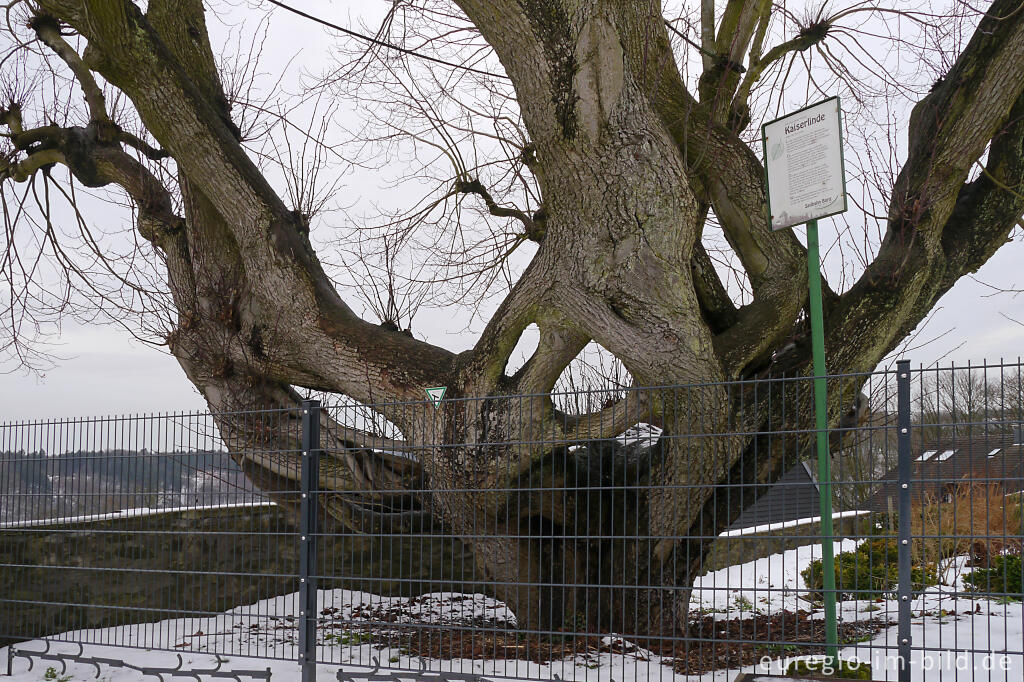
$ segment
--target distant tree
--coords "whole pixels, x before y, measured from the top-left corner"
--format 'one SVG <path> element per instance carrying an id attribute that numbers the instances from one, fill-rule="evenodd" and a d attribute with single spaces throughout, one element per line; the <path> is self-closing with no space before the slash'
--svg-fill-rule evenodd
<path id="1" fill-rule="evenodd" d="M 914 420 L 917 424 L 916 432 L 923 444 L 934 444 L 960 437 L 982 437 L 1012 436 L 1014 427 L 1020 425 L 1024 419 L 1024 380 L 1019 367 L 1011 366 L 1004 369 L 997 366 L 991 367 L 925 370 L 921 375 L 921 380 L 916 392 Z"/>

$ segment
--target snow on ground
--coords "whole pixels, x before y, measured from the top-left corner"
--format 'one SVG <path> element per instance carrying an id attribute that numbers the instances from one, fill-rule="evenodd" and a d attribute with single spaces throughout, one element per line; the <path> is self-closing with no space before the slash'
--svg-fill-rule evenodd
<path id="1" fill-rule="evenodd" d="M 640 422 L 626 430 L 614 439 L 623 446 L 628 446 L 635 445 L 640 448 L 653 447 L 661 437 L 662 429 L 658 427 L 644 422 Z"/>
<path id="2" fill-rule="evenodd" d="M 454 673 L 527 680 L 552 679 L 555 675 L 565 680 L 674 680 L 673 671 L 647 652 L 620 641 L 606 641 L 608 651 L 570 660 L 541 664 L 517 660 L 426 660 L 404 654 L 401 649 L 370 642 L 361 620 L 379 624 L 373 629 L 376 635 L 398 632 L 403 624 L 432 625 L 435 632 L 479 630 L 505 632 L 515 626 L 515 616 L 502 603 L 480 594 L 434 593 L 410 599 L 383 597 L 363 592 L 344 590 L 319 591 L 318 660 L 332 662 L 318 667 L 318 679 L 365 679 L 375 666 L 442 672 L 441 679 L 451 679 Z M 64 653 L 103 659 L 119 659 L 136 668 L 157 667 L 199 671 L 192 679 L 211 680 L 227 670 L 264 674 L 268 666 L 273 681 L 296 682 L 298 594 L 290 594 L 239 607 L 213 617 L 173 619 L 155 623 L 70 632 L 54 637 L 48 656 Z M 30 670 L 27 658 L 14 658 L 12 682 L 57 682 L 70 675 L 66 682 L 96 679 L 96 666 L 68 661 L 66 668 L 52 659 L 35 660 Z M 100 664 L 100 678 L 106 682 L 133 682 L 146 677 L 140 669 L 123 669 Z M 46 651 L 46 643 L 38 641 L 16 645 L 19 650 Z M 285 660 L 270 660 L 245 657 L 246 652 Z M 138 648 L 109 647 L 95 642 L 114 642 Z M 47 667 L 54 667 L 56 675 L 46 676 Z M 6 650 L 0 650 L 0 661 L 6 660 Z M 250 675 L 240 679 L 264 679 Z M 77 642 L 87 642 L 80 650 Z"/>
<path id="3" fill-rule="evenodd" d="M 910 664 L 912 680 L 1002 680 L 1018 682 L 1024 678 L 1024 608 L 1021 603 L 975 598 L 966 594 L 962 576 L 969 571 L 966 556 L 946 561 L 940 568 L 940 584 L 925 590 L 912 601 L 911 653 Z M 713 613 L 716 619 L 751 617 L 757 613 L 776 613 L 782 610 L 811 609 L 800 573 L 812 560 L 821 558 L 821 545 L 799 548 L 714 572 L 697 579 L 691 601 L 691 612 Z M 875 680 L 897 680 L 898 660 L 897 620 L 899 604 L 895 599 L 841 601 L 838 605 L 839 622 L 880 620 L 892 623 L 868 641 L 841 649 L 840 658 L 870 662 Z M 782 674 L 786 660 L 780 660 L 755 671 Z M 845 540 L 836 544 L 835 553 L 854 550 L 859 541 Z M 814 609 L 812 618 L 824 618 L 821 609 Z"/>
<path id="4" fill-rule="evenodd" d="M 805 599 L 806 591 L 800 572 L 813 560 L 821 558 L 821 545 L 808 545 L 746 563 L 732 566 L 705 575 L 695 581 L 690 605 L 691 613 L 712 613 L 721 618 L 731 618 L 742 615 L 752 615 L 756 612 L 773 613 L 783 610 L 795 611 L 799 609 L 810 610 L 812 605 Z M 835 544 L 835 553 L 854 550 L 859 543 L 855 540 L 843 540 Z"/>
<path id="5" fill-rule="evenodd" d="M 319 666 L 318 679 L 358 682 L 371 676 L 374 666 L 437 672 L 435 679 L 464 679 L 461 675 L 477 675 L 490 679 L 534 680 L 555 678 L 593 682 L 730 682 L 741 672 L 782 673 L 786 660 L 687 677 L 676 674 L 658 656 L 618 639 L 568 659 L 542 664 L 519 660 L 422 659 L 369 637 L 362 622 L 386 623 L 391 632 L 399 632 L 402 625 L 415 624 L 452 633 L 473 631 L 508 632 L 516 618 L 503 604 L 482 595 L 435 593 L 409 599 L 389 598 L 358 591 L 335 590 L 319 592 L 318 660 L 331 662 Z M 274 682 L 297 682 L 297 594 L 290 594 L 239 607 L 215 616 L 65 633 L 52 642 L 49 656 L 80 652 L 74 641 L 119 643 L 123 647 L 83 644 L 82 656 L 123 661 L 135 669 L 42 660 L 13 659 L 13 682 L 55 682 L 100 679 L 104 682 L 131 682 L 156 679 L 143 674 L 142 667 L 181 668 L 198 682 L 225 678 L 225 670 L 249 672 L 239 680 L 266 679 L 268 668 Z M 943 565 L 943 584 L 929 589 L 914 599 L 912 680 L 1000 680 L 1017 682 L 1024 678 L 1024 615 L 1020 602 L 1003 603 L 964 596 L 962 576 L 967 569 L 963 558 Z M 694 614 L 713 614 L 715 619 L 749 618 L 758 613 L 804 610 L 821 619 L 821 612 L 800 596 L 804 588 L 799 572 L 820 555 L 820 546 L 808 546 L 717 571 L 697 580 L 690 604 Z M 896 680 L 896 602 L 892 600 L 841 601 L 838 615 L 842 622 L 874 620 L 891 623 L 870 640 L 842 648 L 841 657 L 871 661 L 875 679 Z M 45 651 L 45 644 L 39 641 L 17 645 L 22 650 Z M 853 550 L 857 541 L 837 543 L 837 552 Z M 0 666 L 6 659 L 6 650 L 0 650 Z M 166 682 L 186 675 L 165 675 Z M 389 632 L 376 625 L 375 635 Z M 245 657 L 246 653 L 277 659 Z M 50 666 L 58 675 L 47 677 Z"/>

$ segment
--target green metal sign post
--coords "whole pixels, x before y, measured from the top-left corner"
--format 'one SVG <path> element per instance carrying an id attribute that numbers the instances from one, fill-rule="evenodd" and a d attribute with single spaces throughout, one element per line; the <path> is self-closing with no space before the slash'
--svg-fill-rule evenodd
<path id="1" fill-rule="evenodd" d="M 833 536 L 834 538 L 830 459 L 827 425 L 827 386 L 823 326 L 823 317 L 817 219 L 807 222 L 808 280 L 814 380 L 814 392 L 819 490 L 819 502 L 821 521 L 824 614 L 826 630 L 826 655 L 834 661 L 838 660 L 838 637 Z"/>
<path id="2" fill-rule="evenodd" d="M 822 545 L 823 594 L 826 633 L 826 655 L 834 663 L 838 663 L 838 629 L 837 624 L 832 497 L 827 408 L 827 385 L 823 325 L 822 291 L 818 228 L 818 219 L 843 212 L 847 209 L 841 126 L 841 110 L 838 98 L 833 97 L 764 124 L 762 130 L 769 214 L 773 231 L 784 229 L 803 223 L 807 228 L 809 314 L 812 340 L 816 445 L 817 452 Z"/>

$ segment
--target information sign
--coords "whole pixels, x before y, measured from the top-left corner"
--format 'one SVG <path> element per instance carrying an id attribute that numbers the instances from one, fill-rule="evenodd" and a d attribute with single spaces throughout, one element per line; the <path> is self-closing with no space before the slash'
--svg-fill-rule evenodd
<path id="1" fill-rule="evenodd" d="M 842 147 L 841 114 L 839 99 L 834 97 L 762 125 L 768 191 L 768 205 L 772 230 L 779 230 L 843 212 L 847 209 Z"/>

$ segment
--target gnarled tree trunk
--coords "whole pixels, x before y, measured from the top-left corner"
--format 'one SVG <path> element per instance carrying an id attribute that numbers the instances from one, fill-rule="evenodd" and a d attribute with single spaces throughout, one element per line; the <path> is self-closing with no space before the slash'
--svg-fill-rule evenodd
<path id="1" fill-rule="evenodd" d="M 438 408 L 378 409 L 406 438 L 394 444 L 325 417 L 323 487 L 340 495 L 325 500 L 334 517 L 352 530 L 407 529 L 436 522 L 471 545 L 478 567 L 526 626 L 548 630 L 585 617 L 586 627 L 653 637 L 678 634 L 686 622 L 689 585 L 699 571 L 707 544 L 686 536 L 711 537 L 743 509 L 712 494 L 716 484 L 769 481 L 783 471 L 784 457 L 741 435 L 773 418 L 769 401 L 741 399 L 720 382 L 782 371 L 807 373 L 805 251 L 791 232 L 771 233 L 765 210 L 761 163 L 740 136 L 749 116 L 749 89 L 773 53 L 760 54 L 772 3 L 730 0 L 717 37 L 713 25 L 705 31 L 706 68 L 697 97 L 686 90 L 658 4 L 618 0 L 462 0 L 457 3 L 493 49 L 513 84 L 531 142 L 524 156 L 541 189 L 544 212 L 529 220 L 528 237 L 539 243 L 536 255 L 471 350 L 457 354 L 360 319 L 334 290 L 310 243 L 306 219 L 286 206 L 244 151 L 226 105 L 199 0 L 151 0 L 145 12 L 127 0 L 38 0 L 33 28 L 70 67 L 86 95 L 91 121 L 87 127 L 23 129 L 19 111 L 9 106 L 2 117 L 23 160 L 5 165 L 5 176 L 17 180 L 61 162 L 86 186 L 120 185 L 138 207 L 138 232 L 155 246 L 164 262 L 178 320 L 168 346 L 219 418 L 223 437 L 253 479 L 282 491 L 293 485 L 299 467 L 284 453 L 270 457 L 258 444 L 295 439 L 294 421 L 281 420 L 279 432 L 226 413 L 253 408 L 296 409 L 299 387 L 336 392 L 369 406 L 420 399 L 426 386 L 447 385 L 453 398 Z M 1002 244 L 1024 208 L 1023 194 L 1005 190 L 1024 180 L 1024 15 L 1011 0 L 997 0 L 946 77 L 919 104 L 910 125 L 910 155 L 893 192 L 886 238 L 861 280 L 843 294 L 826 291 L 825 328 L 830 372 L 869 371 L 915 326 L 960 276 L 977 268 Z M 658 392 L 578 418 L 559 414 L 547 395 L 571 360 L 593 339 L 621 360 L 639 385 L 691 385 L 666 399 Z M 709 211 L 713 211 L 750 281 L 752 301 L 734 306 L 701 242 Z M 613 437 L 642 417 L 667 429 L 658 450 L 632 461 L 595 448 L 584 462 L 562 444 Z M 110 121 L 94 72 L 127 96 L 161 149 L 140 148 Z M 176 214 L 171 192 L 125 145 L 156 159 L 173 156 L 183 210 Z M 504 375 L 507 360 L 525 328 L 535 322 L 541 331 L 537 351 L 514 377 Z M 80 56 L 60 36 L 66 24 L 89 43 Z M 987 149 L 986 173 L 969 182 L 968 171 Z M 830 409 L 836 417 L 852 395 L 833 393 Z M 826 30 L 782 50 L 802 49 L 827 35 Z M 418 453 L 415 460 L 381 452 L 397 448 Z M 748 76 L 735 69 L 749 47 Z M 573 490 L 559 497 L 530 488 Z"/>

